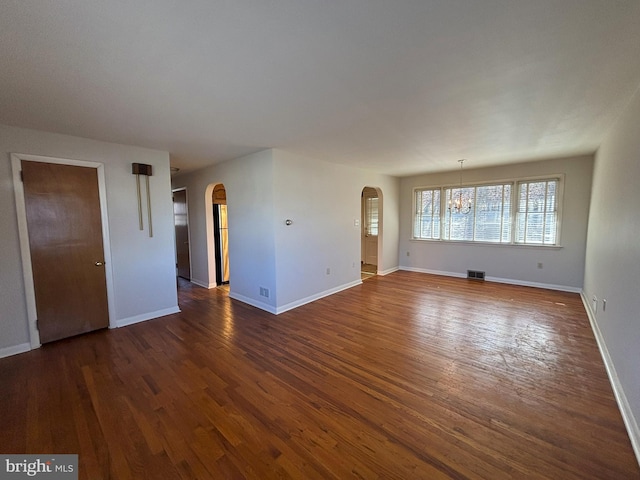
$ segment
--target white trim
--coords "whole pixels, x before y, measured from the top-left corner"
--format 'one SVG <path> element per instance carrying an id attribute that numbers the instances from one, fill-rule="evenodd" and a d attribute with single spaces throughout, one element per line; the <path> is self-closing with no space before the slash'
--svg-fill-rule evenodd
<path id="1" fill-rule="evenodd" d="M 142 314 L 117 320 L 116 325 L 117 328 L 123 327 L 153 319 L 177 313 L 180 313 L 181 310 L 177 307 L 170 307 L 170 308 Z"/>
<path id="2" fill-rule="evenodd" d="M 275 307 L 271 305 L 237 293 L 229 292 L 229 298 L 242 302 L 262 310 L 266 311 L 275 315 L 278 313 Z"/>
<path id="3" fill-rule="evenodd" d="M 214 285 L 204 288 L 213 288 L 217 286 L 216 279 L 215 243 L 215 229 L 213 217 L 213 194 L 214 188 L 218 185 L 225 185 L 221 182 L 211 182 L 206 186 L 204 198 L 205 204 L 205 219 L 206 237 L 207 259 L 207 265 L 208 285 Z M 204 287 L 206 284 L 197 284 Z"/>
<path id="4" fill-rule="evenodd" d="M 21 344 L 0 348 L 0 358 L 3 358 L 23 353 L 30 351 L 32 347 L 30 343 L 23 343 Z"/>
<path id="5" fill-rule="evenodd" d="M 185 202 L 187 225 L 188 246 L 189 260 L 189 266 L 190 270 L 189 275 L 191 276 L 193 271 L 192 266 L 191 243 L 190 226 L 189 211 L 188 198 L 188 194 L 187 187 L 180 187 L 172 190 L 172 194 L 173 194 L 179 191 L 185 191 Z M 177 265 L 177 242 L 175 230 L 175 212 L 174 215 L 174 243 L 175 247 L 176 277 L 178 268 Z"/>
<path id="6" fill-rule="evenodd" d="M 526 281 L 513 279 L 486 276 L 485 281 L 497 283 L 501 283 L 513 285 L 524 286 L 538 288 L 561 291 L 575 293 L 580 293 L 581 289 L 577 287 Z M 442 271 L 412 267 L 400 266 L 399 270 L 409 271 L 423 273 L 467 279 L 467 275 L 463 273 Z"/>
<path id="7" fill-rule="evenodd" d="M 99 199 L 101 214 L 104 257 L 109 323 L 110 329 L 116 326 L 114 315 L 115 310 L 114 289 L 110 240 L 106 192 L 106 182 L 103 164 L 98 162 L 15 153 L 11 153 L 11 158 L 18 227 L 25 292 L 30 343 L 32 349 L 41 347 L 39 332 L 37 328 L 37 316 L 31 259 L 26 214 L 26 208 L 24 196 L 24 186 L 20 175 L 21 171 L 21 160 L 95 168 L 97 173 Z"/>
<path id="8" fill-rule="evenodd" d="M 640 428 L 634 416 L 624 391 L 616 372 L 614 364 L 609 353 L 603 336 L 598 326 L 596 317 L 593 312 L 584 290 L 580 294 L 584 306 L 593 332 L 610 381 L 611 386 L 634 451 L 637 460 L 640 465 Z"/>
<path id="9" fill-rule="evenodd" d="M 423 273 L 435 275 L 439 275 L 460 278 L 466 278 L 466 275 L 461 273 L 435 270 L 404 266 L 398 266 L 398 270 L 415 272 L 419 273 Z"/>
<path id="10" fill-rule="evenodd" d="M 217 283 L 207 283 L 200 280 L 195 279 L 191 278 L 190 282 L 198 286 L 209 289 L 212 289 L 217 287 Z"/>
<path id="11" fill-rule="evenodd" d="M 381 271 L 378 271 L 377 275 L 381 276 L 385 276 L 399 270 L 399 267 L 397 266 Z"/>
<path id="12" fill-rule="evenodd" d="M 532 249 L 537 248 L 542 250 L 557 249 L 559 250 L 563 248 L 563 245 L 557 244 L 552 245 L 548 244 L 535 244 L 531 243 L 527 244 L 519 243 L 507 243 L 478 241 L 458 240 L 429 239 L 425 238 L 409 238 L 408 242 L 423 243 L 437 243 L 450 245 L 469 246 L 469 245 L 478 246 L 496 247 L 505 248 L 505 247 L 512 248 Z"/>
<path id="13" fill-rule="evenodd" d="M 339 292 L 362 284 L 362 280 L 358 278 L 358 280 L 341 285 L 333 288 L 295 301 L 276 308 L 276 314 L 280 314 L 293 309 Z"/>
<path id="14" fill-rule="evenodd" d="M 30 343 L 32 349 L 39 348 L 41 345 L 36 322 L 37 317 L 34 286 L 26 216 L 26 205 L 24 199 L 24 188 L 21 177 L 21 170 L 20 157 L 11 153 L 11 158 L 18 227 L 23 277 L 25 288 L 25 295 Z"/>
<path id="15" fill-rule="evenodd" d="M 583 290 L 579 287 L 575 287 L 562 285 L 542 283 L 538 282 L 533 282 L 520 280 L 495 277 L 488 276 L 484 279 L 490 282 L 532 287 L 574 293 L 579 293 Z"/>
<path id="16" fill-rule="evenodd" d="M 293 309 L 339 292 L 362 284 L 362 279 L 357 280 L 334 288 L 291 302 L 280 307 L 276 307 L 254 299 L 236 293 L 230 292 L 229 297 L 276 315 L 280 314 Z"/>

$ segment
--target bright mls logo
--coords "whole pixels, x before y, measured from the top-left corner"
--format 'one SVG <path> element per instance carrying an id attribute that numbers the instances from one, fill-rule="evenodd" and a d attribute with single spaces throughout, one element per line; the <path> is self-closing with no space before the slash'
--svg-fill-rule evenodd
<path id="1" fill-rule="evenodd" d="M 78 455 L 73 455 L 65 454 L 63 455 L 0 455 L 1 462 L 0 467 L 0 480 L 11 479 L 20 479 L 43 478 L 50 480 L 78 480 Z"/>

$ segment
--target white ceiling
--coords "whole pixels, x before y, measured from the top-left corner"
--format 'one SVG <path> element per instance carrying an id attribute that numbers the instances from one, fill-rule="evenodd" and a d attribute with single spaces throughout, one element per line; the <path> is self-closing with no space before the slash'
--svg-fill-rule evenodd
<path id="1" fill-rule="evenodd" d="M 170 151 L 173 165 L 186 171 L 270 147 L 288 149 L 310 157 L 400 175 L 458 168 L 458 158 L 467 158 L 466 168 L 509 162 L 594 152 L 607 130 L 640 84 L 640 0 L 144 0 L 2 0 L 0 4 L 0 123 Z"/>

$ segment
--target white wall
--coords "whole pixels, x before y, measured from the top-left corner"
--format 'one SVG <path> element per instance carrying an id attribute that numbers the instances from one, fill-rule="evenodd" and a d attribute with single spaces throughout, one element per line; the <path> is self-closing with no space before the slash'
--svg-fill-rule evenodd
<path id="1" fill-rule="evenodd" d="M 305 158 L 293 153 L 281 150 L 274 150 L 275 167 L 274 184 L 278 309 L 282 311 L 335 291 L 360 283 L 361 235 L 361 194 L 365 186 L 378 187 L 381 192 L 381 220 L 382 230 L 379 241 L 383 250 L 377 267 L 381 273 L 397 270 L 398 227 L 398 179 L 368 171 Z M 291 226 L 285 226 L 285 219 L 294 220 Z"/>
<path id="2" fill-rule="evenodd" d="M 272 312 L 277 313 L 358 283 L 360 279 L 360 228 L 353 225 L 354 219 L 360 220 L 360 197 L 363 186 L 380 187 L 383 195 L 383 251 L 379 270 L 391 271 L 397 267 L 398 231 L 398 179 L 368 171 L 307 159 L 283 150 L 266 150 L 252 155 L 206 168 L 195 172 L 174 177 L 173 188 L 187 187 L 191 244 L 192 282 L 209 287 L 215 285 L 215 273 L 207 252 L 206 199 L 207 186 L 223 182 L 227 193 L 229 226 L 230 296 Z M 260 286 L 270 289 L 270 298 L 260 297 Z M 284 221 L 289 218 L 294 223 L 287 228 Z M 328 276 L 325 268 L 331 268 Z"/>
<path id="3" fill-rule="evenodd" d="M 266 150 L 234 160 L 218 164 L 187 174 L 175 176 L 172 181 L 173 189 L 183 187 L 187 189 L 190 241 L 191 271 L 192 282 L 205 287 L 215 287 L 215 264 L 213 255 L 209 256 L 208 251 L 213 248 L 212 237 L 212 188 L 217 184 L 223 184 L 226 190 L 228 214 L 230 293 L 234 297 L 268 310 L 276 309 L 276 296 L 273 197 L 273 159 L 271 150 Z M 267 298 L 259 296 L 259 287 L 268 288 L 272 294 Z"/>
<path id="4" fill-rule="evenodd" d="M 614 384 L 618 394 L 622 412 L 639 459 L 640 455 L 640 430 L 637 423 L 640 418 L 640 207 L 637 200 L 638 187 L 640 183 L 640 138 L 638 130 L 640 123 L 640 91 L 611 130 L 596 154 L 593 183 L 586 254 L 584 290 L 587 304 Z M 598 307 L 594 308 L 591 301 L 594 294 L 598 300 Z M 603 309 L 603 299 L 607 299 L 606 310 Z"/>
<path id="5" fill-rule="evenodd" d="M 17 347 L 29 343 L 25 290 L 21 264 L 15 200 L 10 159 L 10 153 L 18 153 L 96 162 L 104 164 L 112 265 L 113 287 L 110 300 L 114 310 L 110 312 L 111 321 L 121 325 L 177 311 L 177 298 L 175 276 L 172 206 L 170 192 L 169 157 L 166 152 L 113 144 L 74 137 L 5 126 L 0 126 L 0 262 L 0 355 L 15 353 Z M 154 238 L 149 238 L 145 223 L 145 231 L 139 231 L 135 181 L 130 168 L 133 162 L 152 164 L 154 175 L 150 178 L 153 216 Z"/>
<path id="6" fill-rule="evenodd" d="M 436 241 L 412 240 L 413 189 L 417 187 L 455 185 L 459 183 L 459 170 L 449 172 L 408 177 L 401 179 L 400 226 L 400 262 L 401 268 L 465 276 L 467 269 L 485 271 L 487 278 L 519 284 L 539 286 L 579 292 L 583 284 L 585 247 L 593 163 L 593 156 L 576 157 L 532 162 L 480 169 L 465 169 L 463 173 L 463 183 L 472 183 L 543 175 L 565 174 L 563 213 L 561 229 L 561 248 L 526 246 L 476 244 Z M 543 269 L 538 269 L 538 263 L 542 263 Z"/>

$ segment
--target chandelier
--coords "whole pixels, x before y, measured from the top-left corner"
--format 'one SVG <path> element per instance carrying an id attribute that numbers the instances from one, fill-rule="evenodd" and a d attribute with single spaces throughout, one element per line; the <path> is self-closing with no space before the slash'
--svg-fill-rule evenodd
<path id="1" fill-rule="evenodd" d="M 460 186 L 457 198 L 451 198 L 448 203 L 448 208 L 449 212 L 456 213 L 468 214 L 472 209 L 472 203 L 471 199 L 465 200 L 463 199 L 462 190 L 462 174 L 463 164 L 466 159 L 457 160 L 460 164 Z M 452 197 L 453 195 L 453 189 L 452 191 Z"/>

